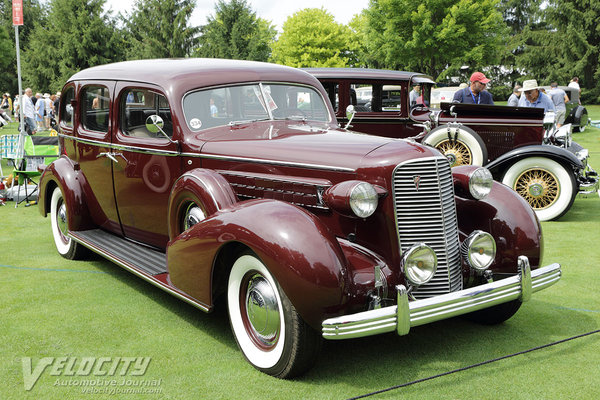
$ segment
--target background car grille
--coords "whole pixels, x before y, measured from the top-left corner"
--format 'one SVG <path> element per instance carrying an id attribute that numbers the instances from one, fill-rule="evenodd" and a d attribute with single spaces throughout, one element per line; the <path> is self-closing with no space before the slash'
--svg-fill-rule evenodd
<path id="1" fill-rule="evenodd" d="M 438 269 L 432 280 L 412 291 L 415 298 L 425 298 L 462 289 L 459 241 L 453 183 L 450 167 L 446 158 L 438 157 L 411 161 L 398 165 L 394 173 L 394 194 L 398 235 L 402 253 L 417 243 L 425 243 L 435 250 L 438 260 Z"/>

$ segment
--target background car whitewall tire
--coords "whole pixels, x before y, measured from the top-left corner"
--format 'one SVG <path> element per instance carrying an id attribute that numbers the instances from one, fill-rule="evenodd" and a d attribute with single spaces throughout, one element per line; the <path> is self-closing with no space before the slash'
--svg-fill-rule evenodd
<path id="1" fill-rule="evenodd" d="M 466 126 L 454 127 L 449 127 L 444 125 L 431 130 L 423 139 L 423 143 L 436 148 L 448 158 L 452 167 L 462 165 L 472 165 L 481 166 L 487 162 L 487 149 L 480 136 L 474 131 Z"/>
<path id="2" fill-rule="evenodd" d="M 573 173 L 557 162 L 548 158 L 540 157 L 528 157 L 513 164 L 505 173 L 502 179 L 502 183 L 508 186 L 525 198 L 535 211 L 540 221 L 546 221 L 558 218 L 566 213 L 570 207 L 577 193 L 576 186 L 576 181 Z"/>

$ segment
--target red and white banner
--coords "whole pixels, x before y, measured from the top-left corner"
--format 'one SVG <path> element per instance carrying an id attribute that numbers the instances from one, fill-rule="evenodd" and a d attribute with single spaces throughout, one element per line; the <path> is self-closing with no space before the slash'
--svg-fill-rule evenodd
<path id="1" fill-rule="evenodd" d="M 21 0 L 13 0 L 12 4 L 13 8 L 13 24 L 14 26 L 23 25 L 23 1 Z"/>

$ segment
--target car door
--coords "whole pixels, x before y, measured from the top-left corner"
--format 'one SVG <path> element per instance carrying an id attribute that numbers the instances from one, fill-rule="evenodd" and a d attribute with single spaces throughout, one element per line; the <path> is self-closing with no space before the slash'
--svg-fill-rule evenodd
<path id="1" fill-rule="evenodd" d="M 107 155 L 111 153 L 111 137 L 112 119 L 111 100 L 114 82 L 100 81 L 88 81 L 79 85 L 76 106 L 76 122 L 74 126 L 77 144 L 75 157 L 84 178 L 90 190 L 86 192 L 86 202 L 95 224 L 114 233 L 121 234 L 121 228 L 116 206 L 113 190 L 112 170 L 113 164 Z M 69 129 L 63 122 L 61 129 Z"/>
<path id="2" fill-rule="evenodd" d="M 113 110 L 117 117 L 113 126 L 112 148 L 114 189 L 116 202 L 124 235 L 131 239 L 160 248 L 164 249 L 168 241 L 167 210 L 170 191 L 173 184 L 181 173 L 178 145 L 170 139 L 173 135 L 173 121 L 170 107 L 166 97 L 160 88 L 150 85 L 135 83 L 119 82 L 116 87 L 116 96 Z M 150 132 L 146 127 L 146 120 L 153 115 L 159 115 L 164 122 L 163 131 L 169 138 L 162 134 Z"/>

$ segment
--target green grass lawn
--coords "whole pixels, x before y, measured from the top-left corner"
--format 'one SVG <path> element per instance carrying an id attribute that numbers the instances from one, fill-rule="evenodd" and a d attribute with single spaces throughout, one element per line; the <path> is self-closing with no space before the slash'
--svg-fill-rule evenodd
<path id="1" fill-rule="evenodd" d="M 36 207 L 0 207 L 0 338 L 0 399 L 87 399 L 80 386 L 60 386 L 71 379 L 77 383 L 86 378 L 54 375 L 48 367 L 30 392 L 24 390 L 22 359 L 31 356 L 34 366 L 42 357 L 151 357 L 145 376 L 125 378 L 157 382 L 159 393 L 149 394 L 96 395 L 91 398 L 240 399 L 339 399 L 366 394 L 600 329 L 600 284 L 598 259 L 600 244 L 600 197 L 577 198 L 572 208 L 561 220 L 542 223 L 545 237 L 544 263 L 559 262 L 563 268 L 563 279 L 551 288 L 535 294 L 512 319 L 498 326 L 481 326 L 458 318 L 412 329 L 408 336 L 401 337 L 391 334 L 361 339 L 325 343 L 317 364 L 307 375 L 292 381 L 277 380 L 251 368 L 237 348 L 224 310 L 207 315 L 97 256 L 89 261 L 69 261 L 60 257 L 54 248 L 48 218 L 42 218 Z M 600 333 L 589 336 L 425 382 L 375 395 L 376 399 L 600 399 Z M 591 128 L 574 139 L 591 150 L 591 164 L 600 169 L 600 129 Z M 600 119 L 600 106 L 587 107 L 593 119 Z"/>

